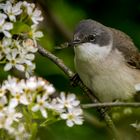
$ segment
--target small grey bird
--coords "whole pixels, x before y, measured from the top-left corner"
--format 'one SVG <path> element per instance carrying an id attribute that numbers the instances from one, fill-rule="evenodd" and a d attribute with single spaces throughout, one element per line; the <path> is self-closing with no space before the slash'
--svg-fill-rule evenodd
<path id="1" fill-rule="evenodd" d="M 75 67 L 78 74 L 81 79 L 86 86 L 92 91 L 93 91 L 98 98 L 102 102 L 110 102 L 116 100 L 127 100 L 133 98 L 136 93 L 135 85 L 140 84 L 140 54 L 138 50 L 135 46 L 130 37 L 124 33 L 120 31 L 103 25 L 91 19 L 82 20 L 75 29 L 74 38 L 71 44 L 74 46 L 75 57 L 74 62 L 75 60 Z"/>

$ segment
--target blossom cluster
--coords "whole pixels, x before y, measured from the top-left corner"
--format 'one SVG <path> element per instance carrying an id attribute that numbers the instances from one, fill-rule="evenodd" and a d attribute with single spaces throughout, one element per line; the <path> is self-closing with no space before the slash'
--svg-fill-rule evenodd
<path id="1" fill-rule="evenodd" d="M 30 135 L 27 131 L 25 127 L 24 119 L 24 113 L 22 112 L 23 108 L 26 108 L 31 113 L 30 117 L 31 117 L 35 116 L 32 114 L 41 114 L 38 116 L 40 116 L 45 119 L 49 119 L 49 117 L 48 112 L 52 112 L 52 115 L 58 116 L 60 121 L 61 120 L 66 120 L 67 125 L 70 127 L 74 125 L 75 124 L 80 125 L 83 123 L 83 119 L 82 115 L 83 115 L 82 109 L 81 109 L 79 104 L 80 104 L 79 100 L 77 100 L 75 95 L 71 93 L 67 95 L 63 92 L 60 93 L 60 96 L 53 97 L 55 94 L 55 90 L 54 86 L 47 81 L 39 77 L 31 77 L 27 79 L 22 79 L 20 80 L 17 78 L 9 76 L 7 80 L 3 81 L 3 82 L 0 88 L 0 129 L 2 129 L 7 130 L 7 131 L 10 135 L 15 136 L 17 140 L 20 139 L 25 139 L 30 137 Z"/>
<path id="2" fill-rule="evenodd" d="M 41 11 L 37 9 L 33 3 L 29 3 L 25 1 L 22 2 L 20 1 L 16 3 L 14 1 L 8 0 L 4 3 L 0 3 L 0 54 L 0 63 L 5 65 L 4 66 L 4 70 L 7 71 L 12 70 L 10 69 L 15 68 L 25 73 L 28 78 L 31 72 L 32 73 L 35 68 L 35 63 L 34 65 L 33 61 L 35 57 L 34 53 L 37 52 L 37 40 L 43 36 L 42 32 L 37 30 L 38 23 L 39 24 L 43 19 L 42 14 L 41 16 Z"/>
<path id="3" fill-rule="evenodd" d="M 61 92 L 60 95 L 60 97 L 58 97 L 55 99 L 53 99 L 51 105 L 51 109 L 52 109 L 59 113 L 60 114 L 60 118 L 66 120 L 66 122 L 67 126 L 72 127 L 74 124 L 81 125 L 83 124 L 83 112 L 79 105 L 80 103 L 80 101 L 76 99 L 76 98 L 75 94 L 69 94 L 66 96 L 64 92 Z"/>

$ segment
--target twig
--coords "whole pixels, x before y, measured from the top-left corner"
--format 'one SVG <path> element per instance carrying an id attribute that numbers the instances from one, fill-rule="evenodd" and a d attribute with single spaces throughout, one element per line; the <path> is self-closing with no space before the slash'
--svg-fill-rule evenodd
<path id="1" fill-rule="evenodd" d="M 110 103 L 112 102 L 108 103 L 99 103 L 89 104 L 85 104 L 81 106 L 84 108 L 91 108 L 104 107 L 120 107 L 118 106 L 125 107 L 136 107 L 134 108 L 139 107 L 140 107 L 140 103 L 134 102 L 128 103 L 122 102 L 118 102 Z"/>
<path id="2" fill-rule="evenodd" d="M 38 44 L 38 52 L 43 56 L 49 59 L 57 65 L 70 79 L 73 78 L 74 74 L 75 75 L 63 62 L 63 61 L 51 53 L 40 46 Z M 120 140 L 117 130 L 112 120 L 108 114 L 105 110 L 104 108 L 97 108 L 101 111 L 99 112 L 104 115 L 104 117 L 103 115 L 105 121 L 107 125 L 110 129 L 112 133 L 111 133 L 115 138 L 116 140 Z M 79 83 L 74 83 L 76 84 L 82 89 L 83 89 L 84 93 L 86 93 L 92 101 L 94 103 L 99 103 L 98 99 L 94 95 L 83 83 L 80 79 L 78 82 Z"/>
<path id="3" fill-rule="evenodd" d="M 63 62 L 63 61 L 51 53 L 40 46 L 38 44 L 38 52 L 43 56 L 48 58 L 56 64 L 59 68 L 63 70 L 66 75 L 70 78 L 71 78 L 75 75 L 74 74 Z"/>

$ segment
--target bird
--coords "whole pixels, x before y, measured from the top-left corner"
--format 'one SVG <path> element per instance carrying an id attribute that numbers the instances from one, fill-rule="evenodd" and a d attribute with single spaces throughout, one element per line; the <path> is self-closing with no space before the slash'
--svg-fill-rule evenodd
<path id="1" fill-rule="evenodd" d="M 73 39 L 70 43 L 74 48 L 74 55 L 75 53 L 74 60 L 75 68 L 78 75 L 82 81 L 95 95 L 101 103 L 102 102 L 125 101 L 133 99 L 137 93 L 136 86 L 140 84 L 140 53 L 138 49 L 135 45 L 132 40 L 128 35 L 121 31 L 104 25 L 94 20 L 90 19 L 85 19 L 81 21 L 76 27 L 74 32 Z"/>

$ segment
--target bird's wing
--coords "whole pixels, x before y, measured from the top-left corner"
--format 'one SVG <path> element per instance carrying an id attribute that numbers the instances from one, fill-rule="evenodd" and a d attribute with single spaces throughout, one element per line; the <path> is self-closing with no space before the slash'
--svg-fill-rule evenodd
<path id="1" fill-rule="evenodd" d="M 140 69 L 140 53 L 138 49 L 136 48 L 132 40 L 129 36 L 122 32 L 118 30 L 111 28 L 110 28 L 113 33 L 113 34 L 115 38 L 115 40 L 113 42 L 113 46 L 118 49 L 121 53 L 123 53 L 125 59 L 128 65 L 128 66 L 138 69 Z"/>

